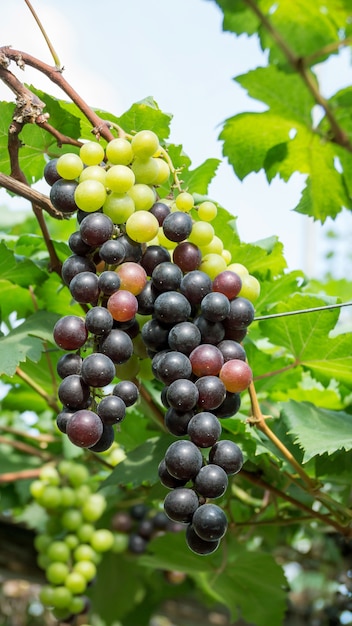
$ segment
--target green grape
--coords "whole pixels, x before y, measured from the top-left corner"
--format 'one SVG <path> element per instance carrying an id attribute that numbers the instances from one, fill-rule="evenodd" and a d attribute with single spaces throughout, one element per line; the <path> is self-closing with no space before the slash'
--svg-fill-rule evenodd
<path id="1" fill-rule="evenodd" d="M 92 524 L 84 523 L 77 529 L 77 536 L 79 540 L 83 543 L 88 543 L 91 537 L 94 532 L 95 528 Z"/>
<path id="2" fill-rule="evenodd" d="M 70 557 L 70 549 L 64 541 L 55 541 L 47 548 L 47 555 L 50 560 L 53 561 L 67 562 Z"/>
<path id="3" fill-rule="evenodd" d="M 106 507 L 106 502 L 105 497 L 98 493 L 93 493 L 87 498 L 82 507 L 82 514 L 85 520 L 91 522 L 95 522 L 100 518 L 104 511 Z"/>
<path id="4" fill-rule="evenodd" d="M 82 172 L 79 178 L 79 182 L 82 182 L 86 180 L 95 180 L 101 182 L 105 187 L 106 181 L 106 170 L 102 167 L 98 165 L 93 165 L 85 168 Z"/>
<path id="5" fill-rule="evenodd" d="M 30 492 L 32 496 L 35 500 L 39 500 L 41 497 L 45 488 L 45 483 L 41 480 L 37 479 L 39 480 L 34 480 L 30 485 Z"/>
<path id="6" fill-rule="evenodd" d="M 105 202 L 103 206 L 103 213 L 107 215 L 115 224 L 121 224 L 125 223 L 130 216 L 134 213 L 135 209 L 134 201 L 130 195 L 126 193 L 120 194 L 112 192 L 107 197 Z"/>
<path id="7" fill-rule="evenodd" d="M 46 465 L 41 468 L 39 476 L 40 480 L 48 484 L 55 485 L 57 485 L 56 486 L 60 484 L 60 477 L 59 473 L 56 468 L 50 465 Z"/>
<path id="8" fill-rule="evenodd" d="M 200 204 L 197 207 L 199 219 L 203 221 L 210 222 L 216 217 L 217 213 L 217 208 L 215 204 L 213 202 L 209 201 L 205 201 Z"/>
<path id="9" fill-rule="evenodd" d="M 93 549 L 97 552 L 104 552 L 108 550 L 112 547 L 114 542 L 114 538 L 113 534 L 110 530 L 106 529 L 99 529 L 95 531 L 90 540 L 90 543 Z"/>
<path id="10" fill-rule="evenodd" d="M 181 192 L 176 198 L 175 203 L 178 211 L 188 212 L 193 208 L 194 204 L 194 200 L 193 195 L 187 192 Z"/>
<path id="11" fill-rule="evenodd" d="M 209 254 L 204 256 L 198 269 L 204 272 L 213 280 L 220 272 L 224 271 L 227 267 L 226 263 L 222 256 L 215 254 Z"/>
<path id="12" fill-rule="evenodd" d="M 84 164 L 88 166 L 93 166 L 97 165 L 104 160 L 105 153 L 103 147 L 99 144 L 93 141 L 88 141 L 81 146 L 80 151 L 80 157 Z"/>
<path id="13" fill-rule="evenodd" d="M 158 164 L 156 159 L 152 157 L 147 158 L 143 158 L 136 157 L 131 166 L 137 183 L 141 183 L 149 185 L 154 184 L 158 176 L 159 170 Z"/>
<path id="14" fill-rule="evenodd" d="M 52 606 L 58 609 L 68 609 L 72 601 L 72 594 L 70 590 L 65 586 L 58 586 L 53 589 Z"/>
<path id="15" fill-rule="evenodd" d="M 78 487 L 82 485 L 86 487 L 86 483 L 89 478 L 89 472 L 86 466 L 82 464 L 71 462 L 70 466 L 67 469 L 66 475 L 69 482 L 73 487 Z"/>
<path id="16" fill-rule="evenodd" d="M 79 594 L 83 593 L 86 589 L 87 585 L 87 580 L 80 573 L 76 571 L 71 571 L 67 576 L 64 583 L 66 588 L 73 594 Z"/>
<path id="17" fill-rule="evenodd" d="M 235 272 L 242 279 L 246 276 L 250 275 L 247 269 L 244 265 L 243 265 L 239 263 L 232 263 L 227 266 L 227 270 Z"/>
<path id="18" fill-rule="evenodd" d="M 158 166 L 158 174 L 154 182 L 154 185 L 161 185 L 167 181 L 170 175 L 170 168 L 168 164 L 161 158 L 156 158 L 155 160 Z"/>
<path id="19" fill-rule="evenodd" d="M 112 552 L 117 554 L 125 552 L 127 550 L 129 542 L 129 535 L 125 533 L 114 532 L 114 542 L 111 548 Z"/>
<path id="20" fill-rule="evenodd" d="M 92 561 L 93 563 L 97 563 L 97 558 L 98 556 L 95 550 L 88 544 L 81 544 L 77 546 L 78 547 L 74 550 L 74 554 L 73 554 L 75 561 Z"/>
<path id="21" fill-rule="evenodd" d="M 135 210 L 148 210 L 152 207 L 156 200 L 156 195 L 155 190 L 151 187 L 142 183 L 134 184 L 128 192 L 128 194 L 132 199 L 134 203 Z"/>
<path id="22" fill-rule="evenodd" d="M 71 468 L 73 464 L 73 462 L 65 459 L 63 460 L 61 460 L 58 465 L 57 468 L 61 476 L 67 476 L 67 475 Z"/>
<path id="23" fill-rule="evenodd" d="M 141 210 L 132 214 L 126 221 L 126 234 L 133 240 L 140 243 L 146 243 L 155 237 L 159 230 L 159 224 L 157 218 L 151 213 L 147 211 Z"/>
<path id="24" fill-rule="evenodd" d="M 82 160 L 77 154 L 73 153 L 66 153 L 59 157 L 56 163 L 56 168 L 59 175 L 63 178 L 68 180 L 72 180 L 79 177 L 82 171 L 84 166 Z"/>
<path id="25" fill-rule="evenodd" d="M 40 552 L 45 552 L 52 541 L 52 537 L 46 534 L 41 534 L 36 536 L 34 540 L 34 545 L 37 551 Z"/>
<path id="26" fill-rule="evenodd" d="M 106 186 L 112 191 L 121 194 L 125 193 L 134 185 L 135 181 L 135 176 L 131 168 L 124 165 L 114 165 L 106 172 Z"/>
<path id="27" fill-rule="evenodd" d="M 242 282 L 242 286 L 240 291 L 238 295 L 247 299 L 253 302 L 259 297 L 260 293 L 260 284 L 258 280 L 252 275 L 248 274 L 248 275 L 241 277 Z"/>
<path id="28" fill-rule="evenodd" d="M 221 254 L 221 255 L 224 259 L 227 265 L 229 265 L 231 262 L 232 256 L 230 251 L 226 249 L 224 249 Z"/>
<path id="29" fill-rule="evenodd" d="M 39 554 L 37 558 L 37 563 L 40 568 L 44 570 L 49 566 L 50 562 L 50 560 L 46 554 L 47 553 L 43 553 L 43 552 Z"/>
<path id="30" fill-rule="evenodd" d="M 54 587 L 50 585 L 45 585 L 43 586 L 42 586 L 39 592 L 39 599 L 42 604 L 46 606 L 53 606 Z"/>
<path id="31" fill-rule="evenodd" d="M 61 488 L 61 505 L 64 507 L 72 507 L 75 503 L 76 498 L 74 489 L 70 487 L 66 486 L 65 486 Z"/>
<path id="32" fill-rule="evenodd" d="M 70 533 L 65 536 L 64 540 L 70 550 L 75 550 L 80 543 L 80 541 L 77 534 Z M 79 531 L 79 527 L 77 530 Z"/>
<path id="33" fill-rule="evenodd" d="M 217 254 L 222 255 L 223 249 L 224 248 L 223 243 L 220 238 L 216 235 L 214 235 L 214 236 L 208 245 L 204 246 L 201 247 L 201 251 L 203 256 L 207 254 L 213 253 Z"/>
<path id="34" fill-rule="evenodd" d="M 134 154 L 143 158 L 151 157 L 158 151 L 159 147 L 159 140 L 157 136 L 153 131 L 147 130 L 143 130 L 136 133 L 136 135 L 132 138 L 131 142 L 131 146 Z"/>
<path id="35" fill-rule="evenodd" d="M 47 580 L 51 583 L 55 585 L 59 585 L 63 584 L 69 573 L 69 569 L 68 565 L 62 562 L 51 562 L 46 569 L 46 574 Z"/>
<path id="36" fill-rule="evenodd" d="M 131 163 L 133 159 L 133 151 L 130 143 L 127 139 L 121 138 L 116 138 L 109 142 L 106 147 L 106 157 L 112 164 L 116 164 L 127 165 Z"/>
<path id="37" fill-rule="evenodd" d="M 192 243 L 196 244 L 199 248 L 209 245 L 213 238 L 215 233 L 212 225 L 207 222 L 203 222 L 199 221 L 194 223 L 188 240 Z"/>
<path id="38" fill-rule="evenodd" d="M 39 504 L 44 508 L 50 509 L 57 508 L 61 505 L 61 491 L 59 487 L 54 485 L 46 485 L 38 500 Z"/>
<path id="39" fill-rule="evenodd" d="M 64 528 L 70 531 L 74 531 L 78 529 L 82 523 L 82 516 L 81 512 L 77 509 L 68 509 L 61 515 L 61 523 Z"/>
<path id="40" fill-rule="evenodd" d="M 75 491 L 75 502 L 77 507 L 82 507 L 86 500 L 91 494 L 91 489 L 89 485 L 85 484 L 82 484 L 76 488 Z"/>
<path id="41" fill-rule="evenodd" d="M 100 182 L 96 180 L 84 180 L 83 182 L 79 183 L 74 192 L 74 197 L 76 205 L 82 210 L 86 212 L 94 212 L 100 209 L 104 204 L 106 197 L 106 190 L 104 185 Z"/>
<path id="42" fill-rule="evenodd" d="M 94 579 L 96 575 L 97 569 L 95 565 L 92 561 L 85 560 L 81 560 L 74 564 L 73 569 L 74 572 L 78 572 L 81 576 L 83 576 L 86 581 L 89 582 Z"/>
<path id="43" fill-rule="evenodd" d="M 73 596 L 70 604 L 68 608 L 71 615 L 77 615 L 83 612 L 86 605 L 85 598 L 81 596 L 77 595 Z"/>

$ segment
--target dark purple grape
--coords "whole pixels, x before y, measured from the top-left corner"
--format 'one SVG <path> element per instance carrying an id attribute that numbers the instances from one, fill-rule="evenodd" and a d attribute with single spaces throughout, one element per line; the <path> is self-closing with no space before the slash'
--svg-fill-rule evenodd
<path id="1" fill-rule="evenodd" d="M 214 541 L 206 541 L 200 538 L 194 530 L 192 525 L 189 525 L 186 530 L 186 542 L 188 546 L 191 551 L 198 555 L 207 555 L 212 553 L 216 551 L 220 544 L 220 540 Z"/>
<path id="2" fill-rule="evenodd" d="M 142 520 L 141 521 L 138 525 L 136 531 L 138 535 L 142 537 L 146 540 L 149 541 L 154 533 L 154 527 L 152 519 L 147 518 Z"/>
<path id="3" fill-rule="evenodd" d="M 185 321 L 177 324 L 171 328 L 168 337 L 168 342 L 171 349 L 179 351 L 187 355 L 189 355 L 191 351 L 201 343 L 201 333 L 198 327 L 193 322 Z"/>
<path id="4" fill-rule="evenodd" d="M 152 516 L 153 525 L 155 530 L 166 530 L 167 528 L 168 523 L 169 519 L 163 511 L 159 511 Z"/>
<path id="5" fill-rule="evenodd" d="M 241 469 L 243 465 L 243 455 L 239 446 L 230 440 L 220 440 L 212 447 L 209 453 L 209 462 L 218 465 L 224 469 L 226 473 L 230 475 L 238 473 Z"/>
<path id="6" fill-rule="evenodd" d="M 61 379 L 63 379 L 68 376 L 72 374 L 80 374 L 82 362 L 82 359 L 80 355 L 75 353 L 65 354 L 61 356 L 57 364 L 57 372 Z"/>
<path id="7" fill-rule="evenodd" d="M 75 202 L 74 196 L 75 190 L 78 184 L 76 181 L 71 180 L 67 180 L 60 178 L 52 185 L 50 192 L 50 199 L 52 204 L 55 208 L 63 213 L 71 213 L 75 212 L 78 208 Z"/>
<path id="8" fill-rule="evenodd" d="M 202 467 L 194 479 L 194 487 L 197 492 L 198 493 L 206 498 L 211 498 L 213 499 L 221 497 L 226 491 L 228 484 L 228 477 L 225 471 L 219 466 L 214 464 L 210 464 Z"/>
<path id="9" fill-rule="evenodd" d="M 154 316 L 161 322 L 167 324 L 175 324 L 187 320 L 191 313 L 191 306 L 187 298 L 177 291 L 168 291 L 164 293 L 161 293 L 156 299 L 154 303 Z"/>
<path id="10" fill-rule="evenodd" d="M 215 322 L 211 322 L 201 315 L 194 319 L 194 323 L 199 329 L 201 333 L 202 343 L 207 344 L 212 344 L 216 345 L 221 342 L 225 335 L 225 330 L 222 321 Z"/>
<path id="11" fill-rule="evenodd" d="M 138 306 L 138 313 L 142 315 L 149 315 L 153 313 L 154 309 L 154 301 L 158 294 L 150 281 L 148 281 L 142 290 L 137 296 Z"/>
<path id="12" fill-rule="evenodd" d="M 56 181 L 61 179 L 61 176 L 58 174 L 56 165 L 58 160 L 59 159 L 55 158 L 47 162 L 44 168 L 44 173 L 43 171 L 44 178 L 48 185 L 52 186 Z"/>
<path id="13" fill-rule="evenodd" d="M 240 393 L 235 393 L 227 392 L 224 400 L 218 407 L 213 409 L 214 414 L 220 419 L 228 418 L 233 416 L 239 411 L 241 404 L 241 398 Z"/>
<path id="14" fill-rule="evenodd" d="M 199 393 L 198 406 L 201 410 L 211 411 L 219 407 L 224 402 L 226 395 L 226 389 L 224 384 L 218 376 L 201 376 L 195 383 Z"/>
<path id="15" fill-rule="evenodd" d="M 98 286 L 100 290 L 103 294 L 107 296 L 111 295 L 117 291 L 120 287 L 121 282 L 119 277 L 117 273 L 113 271 L 107 270 L 101 273 L 98 278 Z"/>
<path id="16" fill-rule="evenodd" d="M 102 398 L 97 407 L 97 412 L 99 416 L 105 424 L 110 424 L 112 425 L 121 422 L 125 418 L 126 412 L 126 406 L 123 400 L 119 397 L 115 395 L 109 395 Z"/>
<path id="17" fill-rule="evenodd" d="M 125 511 L 118 511 L 112 518 L 112 526 L 113 530 L 118 532 L 125 533 L 129 533 L 133 526 L 133 521 L 131 516 L 129 512 Z"/>
<path id="18" fill-rule="evenodd" d="M 252 322 L 254 318 L 255 312 L 254 306 L 248 299 L 241 297 L 237 297 L 230 301 L 230 311 L 226 319 L 226 323 L 228 328 L 242 329 L 240 330 L 247 328 Z"/>
<path id="19" fill-rule="evenodd" d="M 95 273 L 88 271 L 83 271 L 73 277 L 70 283 L 69 287 L 71 294 L 76 301 L 80 303 L 90 303 L 94 304 L 98 301 L 99 295 L 98 277 Z"/>
<path id="20" fill-rule="evenodd" d="M 173 521 L 185 523 L 191 522 L 193 516 L 199 505 L 199 500 L 197 495 L 191 488 L 179 487 L 168 493 L 164 500 L 164 509 L 167 516 Z"/>
<path id="21" fill-rule="evenodd" d="M 56 424 L 58 428 L 62 433 L 66 434 L 68 421 L 69 421 L 71 417 L 74 413 L 75 412 L 71 411 L 63 409 L 57 416 L 56 419 Z"/>
<path id="22" fill-rule="evenodd" d="M 164 458 L 159 464 L 158 469 L 158 474 L 161 484 L 167 488 L 172 489 L 185 485 L 188 479 L 182 480 L 184 479 L 177 479 L 168 472 Z"/>
<path id="23" fill-rule="evenodd" d="M 68 244 L 71 250 L 74 254 L 84 256 L 91 252 L 92 247 L 83 241 L 80 231 L 75 231 L 69 236 Z"/>
<path id="24" fill-rule="evenodd" d="M 132 319 L 125 322 L 119 322 L 115 320 L 114 321 L 113 329 L 123 330 L 126 334 L 128 334 L 131 339 L 133 339 L 138 336 L 140 332 L 140 328 L 138 320 L 134 317 Z"/>
<path id="25" fill-rule="evenodd" d="M 56 344 L 61 348 L 65 350 L 75 350 L 83 346 L 87 340 L 88 334 L 84 319 L 74 315 L 67 315 L 57 321 L 53 330 L 53 337 Z"/>
<path id="26" fill-rule="evenodd" d="M 72 443 L 79 447 L 89 448 L 98 443 L 103 433 L 103 423 L 97 414 L 92 411 L 85 409 L 74 412 L 67 425 L 67 435 Z"/>
<path id="27" fill-rule="evenodd" d="M 104 336 L 100 344 L 100 351 L 109 357 L 116 364 L 121 364 L 126 362 L 133 354 L 133 344 L 131 339 L 127 333 L 119 329 L 113 329 L 105 336 Z"/>
<path id="28" fill-rule="evenodd" d="M 85 321 L 88 331 L 98 336 L 103 335 L 107 333 L 112 329 L 114 320 L 111 314 L 105 307 L 99 306 L 95 306 L 87 312 Z"/>
<path id="29" fill-rule="evenodd" d="M 135 520 L 140 521 L 144 519 L 148 513 L 149 509 L 147 505 L 143 503 L 139 503 L 134 505 L 130 507 L 130 513 L 131 517 Z"/>
<path id="30" fill-rule="evenodd" d="M 170 433 L 176 436 L 182 436 L 187 434 L 188 425 L 190 421 L 194 414 L 193 411 L 182 412 L 177 410 L 172 407 L 169 407 L 165 414 L 164 421 L 166 427 Z"/>
<path id="31" fill-rule="evenodd" d="M 78 375 L 72 374 L 63 379 L 60 384 L 58 390 L 58 395 L 62 404 L 70 409 L 78 410 L 77 409 L 85 408 L 90 396 L 90 389 L 88 384 Z"/>
<path id="32" fill-rule="evenodd" d="M 219 273 L 214 279 L 213 284 L 213 291 L 223 293 L 231 300 L 237 296 L 238 296 L 242 286 L 242 282 L 240 276 L 234 272 L 229 270 L 225 270 Z"/>
<path id="33" fill-rule="evenodd" d="M 192 351 L 189 356 L 192 365 L 193 373 L 198 377 L 209 375 L 218 375 L 223 364 L 223 357 L 219 349 L 215 345 L 209 344 L 201 344 Z"/>
<path id="34" fill-rule="evenodd" d="M 156 369 L 157 379 L 167 385 L 169 385 L 176 380 L 182 378 L 190 378 L 192 374 L 192 367 L 188 357 L 181 352 L 173 351 L 166 352 L 158 362 Z"/>
<path id="35" fill-rule="evenodd" d="M 163 223 L 165 218 L 170 214 L 171 210 L 169 206 L 164 203 L 160 201 L 158 201 L 151 207 L 150 211 L 157 219 L 160 227 Z"/>
<path id="36" fill-rule="evenodd" d="M 198 447 L 205 448 L 213 446 L 219 438 L 222 430 L 220 422 L 214 414 L 210 412 L 205 411 L 195 414 L 189 422 L 187 432 L 192 442 Z"/>
<path id="37" fill-rule="evenodd" d="M 122 399 L 127 408 L 128 407 L 136 403 L 139 397 L 139 391 L 137 386 L 132 381 L 124 380 L 126 381 L 121 381 L 115 385 L 112 391 L 113 395 L 114 395 Z"/>
<path id="38" fill-rule="evenodd" d="M 168 347 L 168 337 L 169 329 L 164 326 L 159 321 L 155 319 L 151 319 L 146 322 L 143 326 L 141 332 L 142 338 L 147 348 L 156 351 L 162 350 Z"/>
<path id="39" fill-rule="evenodd" d="M 170 262 L 171 258 L 169 251 L 165 248 L 161 246 L 157 245 L 149 245 L 141 258 L 140 264 L 145 270 L 148 276 L 151 276 L 153 271 L 158 264 L 165 262 Z"/>
<path id="40" fill-rule="evenodd" d="M 218 322 L 223 320 L 229 315 L 230 309 L 230 301 L 224 294 L 215 292 L 211 292 L 205 296 L 201 302 L 200 306 L 202 315 L 211 322 Z"/>
<path id="41" fill-rule="evenodd" d="M 148 543 L 146 539 L 141 536 L 137 533 L 132 533 L 129 537 L 128 547 L 129 551 L 133 553 L 134 554 L 141 554 L 145 552 Z"/>
<path id="42" fill-rule="evenodd" d="M 244 339 L 247 334 L 247 328 L 242 329 L 232 328 L 227 324 L 227 320 L 226 319 L 223 321 L 223 325 L 225 330 L 225 334 L 224 339 L 232 340 L 233 341 L 240 342 Z"/>
<path id="43" fill-rule="evenodd" d="M 104 242 L 101 246 L 99 251 L 99 255 L 101 259 L 110 265 L 118 265 L 122 263 L 125 259 L 126 251 L 124 246 L 122 242 L 118 239 L 111 239 Z"/>
<path id="44" fill-rule="evenodd" d="M 101 246 L 105 242 L 112 236 L 114 229 L 114 225 L 111 219 L 106 215 L 98 212 L 94 212 L 86 216 L 80 223 L 80 231 L 83 241 L 87 244 L 93 247 Z"/>
<path id="45" fill-rule="evenodd" d="M 180 287 L 181 293 L 183 293 L 192 305 L 196 305 L 200 303 L 206 294 L 211 292 L 212 288 L 212 282 L 209 276 L 205 272 L 198 270 L 194 270 L 184 275 L 182 279 Z"/>
<path id="46" fill-rule="evenodd" d="M 223 355 L 224 359 L 224 362 L 227 362 L 228 360 L 239 359 L 246 361 L 246 354 L 245 350 L 242 345 L 238 342 L 227 339 L 223 339 L 217 346 Z"/>
<path id="47" fill-rule="evenodd" d="M 178 244 L 174 250 L 173 255 L 173 262 L 185 273 L 192 271 L 197 270 L 200 264 L 202 259 L 202 255 L 200 249 L 193 243 L 184 241 L 184 242 Z"/>
<path id="48" fill-rule="evenodd" d="M 125 251 L 125 255 L 124 260 L 125 262 L 130 261 L 139 263 L 142 257 L 143 253 L 143 248 L 141 244 L 137 243 L 128 237 L 128 235 L 124 234 L 117 239 L 123 244 Z"/>
<path id="49" fill-rule="evenodd" d="M 167 450 L 165 456 L 165 460 L 166 468 L 170 474 L 176 478 L 183 480 L 190 480 L 198 473 L 203 463 L 203 457 L 197 446 L 190 441 L 184 440 L 180 440 L 172 443 Z"/>
<path id="50" fill-rule="evenodd" d="M 192 525 L 193 529 L 200 538 L 206 541 L 216 541 L 222 538 L 226 532 L 227 528 L 227 519 L 223 510 L 218 505 L 212 504 L 204 504 L 199 506 L 192 519 Z"/>
<path id="51" fill-rule="evenodd" d="M 197 405 L 199 394 L 196 384 L 189 379 L 181 378 L 171 383 L 167 388 L 166 394 L 166 398 L 169 406 L 179 411 L 184 412 L 190 411 Z"/>
<path id="52" fill-rule="evenodd" d="M 81 370 L 81 375 L 84 381 L 89 385 L 93 387 L 103 387 L 111 383 L 116 374 L 114 362 L 106 355 L 98 352 L 84 357 Z"/>
<path id="53" fill-rule="evenodd" d="M 164 220 L 162 226 L 165 237 L 171 241 L 176 242 L 180 242 L 188 238 L 191 232 L 193 224 L 193 221 L 189 214 L 181 211 L 174 211 L 169 214 Z"/>
<path id="54" fill-rule="evenodd" d="M 74 254 L 76 255 L 72 255 L 65 260 L 62 266 L 62 278 L 66 285 L 69 285 L 73 278 L 73 277 L 82 272 L 86 271 L 96 273 L 96 267 L 93 261 L 86 257 Z"/>
<path id="55" fill-rule="evenodd" d="M 160 292 L 173 291 L 177 290 L 180 286 L 183 275 L 181 270 L 178 266 L 171 262 L 165 261 L 158 264 L 154 269 L 151 275 L 151 281 L 153 286 Z"/>
<path id="56" fill-rule="evenodd" d="M 101 453 L 106 451 L 110 449 L 110 448 L 114 442 L 115 432 L 112 426 L 107 424 L 103 423 L 103 432 L 97 443 L 89 447 L 90 451 L 96 452 L 97 453 Z"/>

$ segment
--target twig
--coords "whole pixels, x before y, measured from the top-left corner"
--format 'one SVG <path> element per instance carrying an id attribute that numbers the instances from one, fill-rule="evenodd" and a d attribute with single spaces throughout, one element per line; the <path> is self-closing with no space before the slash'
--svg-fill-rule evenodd
<path id="1" fill-rule="evenodd" d="M 0 431 L 15 435 L 24 438 L 32 439 L 43 444 L 50 443 L 57 441 L 57 439 L 51 435 L 46 434 L 33 434 L 27 431 L 23 431 L 19 429 L 7 426 L 0 425 Z"/>
<path id="2" fill-rule="evenodd" d="M 59 58 L 41 22 L 37 14 L 29 1 L 30 0 L 24 0 L 27 5 L 39 28 L 40 29 L 47 44 L 54 61 L 56 67 L 60 69 L 60 63 Z"/>
<path id="3" fill-rule="evenodd" d="M 57 142 L 58 147 L 61 147 L 63 145 L 71 145 L 79 147 L 82 146 L 83 142 L 72 138 L 65 135 L 52 126 L 46 121 L 36 120 L 36 124 L 48 132 L 53 136 L 54 136 Z"/>
<path id="4" fill-rule="evenodd" d="M 18 480 L 22 480 L 31 479 L 37 478 L 40 474 L 42 468 L 35 468 L 37 469 L 20 470 L 22 471 L 4 473 L 0 474 L 0 484 L 15 482 Z"/>
<path id="5" fill-rule="evenodd" d="M 20 451 L 32 456 L 36 456 L 44 460 L 48 460 L 52 459 L 51 455 L 47 453 L 42 451 L 35 447 L 30 445 L 23 442 L 18 441 L 6 437 L 0 436 L 0 444 L 8 445 Z"/>
<path id="6" fill-rule="evenodd" d="M 334 309 L 337 308 L 341 308 L 347 306 L 352 306 L 352 301 L 347 302 L 331 304 L 329 305 L 325 305 L 304 309 L 297 310 L 265 315 L 261 316 L 256 316 L 253 321 L 261 321 L 269 319 L 277 318 L 296 315 L 321 311 Z"/>
<path id="7" fill-rule="evenodd" d="M 348 37 L 343 40 L 336 41 L 326 45 L 317 51 L 309 55 L 306 55 L 303 59 L 305 65 L 308 66 L 314 65 L 321 57 L 331 54 L 338 51 L 343 47 L 346 47 L 352 45 L 352 37 Z"/>
<path id="8" fill-rule="evenodd" d="M 37 383 L 20 368 L 18 366 L 16 369 L 16 374 L 27 384 L 35 391 L 39 394 L 48 405 L 51 408 L 57 413 L 59 413 L 60 409 L 55 399 L 51 396 Z"/>
<path id="9" fill-rule="evenodd" d="M 44 209 L 46 211 L 53 217 L 57 219 L 63 219 L 63 214 L 53 207 L 48 197 L 41 193 L 33 189 L 26 184 L 0 172 L 0 186 L 15 194 L 28 200 L 36 204 L 40 209 Z"/>

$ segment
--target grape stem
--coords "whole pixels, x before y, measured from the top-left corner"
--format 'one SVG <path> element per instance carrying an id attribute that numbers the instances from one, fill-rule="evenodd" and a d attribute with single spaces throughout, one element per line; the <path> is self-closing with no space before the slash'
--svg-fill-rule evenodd
<path id="1" fill-rule="evenodd" d="M 23 470 L 16 472 L 11 472 L 0 474 L 0 484 L 15 482 L 18 480 L 34 479 L 39 477 L 41 470 L 41 468 L 37 468 L 35 469 Z"/>
<path id="2" fill-rule="evenodd" d="M 51 396 L 37 383 L 27 374 L 20 368 L 18 366 L 16 369 L 16 373 L 19 377 L 24 382 L 29 386 L 35 391 L 37 392 L 39 396 L 43 398 L 43 399 L 51 409 L 53 409 L 56 413 L 60 413 L 60 408 L 57 403 L 54 397 Z"/>
<path id="3" fill-rule="evenodd" d="M 46 32 L 37 14 L 29 1 L 30 0 L 24 0 L 28 7 L 40 30 L 47 44 L 54 61 L 56 67 L 59 69 L 61 64 L 60 63 L 59 58 Z"/>
<path id="4" fill-rule="evenodd" d="M 12 447 L 18 450 L 31 456 L 35 456 L 40 458 L 45 461 L 52 460 L 51 455 L 47 453 L 42 451 L 35 447 L 20 441 L 15 440 L 5 437 L 0 436 L 0 444 L 4 444 Z"/>
<path id="5" fill-rule="evenodd" d="M 347 302 L 331 304 L 329 305 L 325 305 L 304 309 L 283 312 L 255 317 L 253 321 L 261 321 L 269 319 L 277 318 L 296 315 L 315 312 L 334 309 L 337 308 L 341 308 L 347 306 L 352 306 L 352 301 Z"/>

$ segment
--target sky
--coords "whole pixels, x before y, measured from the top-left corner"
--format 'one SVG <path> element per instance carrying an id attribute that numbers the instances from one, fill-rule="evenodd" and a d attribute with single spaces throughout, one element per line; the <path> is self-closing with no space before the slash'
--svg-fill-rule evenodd
<path id="1" fill-rule="evenodd" d="M 207 0 L 132 0 L 127 1 L 105 0 L 97 11 L 97 4 L 86 0 L 33 0 L 32 4 L 39 15 L 65 69 L 65 77 L 90 105 L 120 115 L 135 102 L 152 95 L 162 110 L 173 114 L 170 140 L 182 144 L 195 167 L 209 157 L 222 158 L 222 147 L 218 137 L 224 120 L 240 112 L 263 110 L 263 105 L 250 99 L 242 88 L 233 81 L 233 77 L 265 63 L 266 59 L 255 39 L 222 32 L 222 14 L 214 2 Z M 318 276 L 322 270 L 322 256 L 326 250 L 324 232 L 332 227 L 345 237 L 348 215 L 344 214 L 334 222 L 328 222 L 324 228 L 291 210 L 299 200 L 304 180 L 303 176 L 295 174 L 287 184 L 276 178 L 269 186 L 263 172 L 251 174 L 242 182 L 237 179 L 228 163 L 223 160 L 210 190 L 210 196 L 237 217 L 238 230 L 242 240 L 251 242 L 275 235 L 283 242 L 289 269 L 302 269 L 312 276 Z M 23 0 L 12 0 L 1 8 L 0 43 L 28 52 L 52 65 L 52 58 L 40 32 Z M 328 96 L 338 88 L 352 83 L 352 68 L 346 52 L 318 69 L 324 95 Z M 12 67 L 20 79 L 58 97 L 65 96 L 44 77 L 27 67 L 24 73 Z M 9 204 L 16 209 L 22 201 L 17 199 L 9 203 L 8 195 L 0 193 L 0 204 Z M 0 84 L 0 100 L 13 100 L 12 92 Z M 339 245 L 342 251 L 349 243 L 342 238 Z M 344 271 L 337 265 L 335 269 L 337 274 Z"/>

